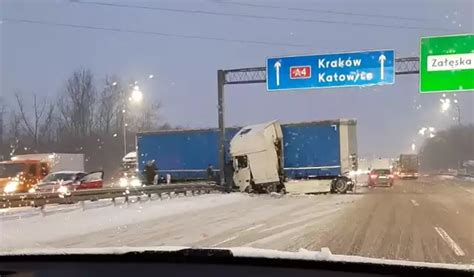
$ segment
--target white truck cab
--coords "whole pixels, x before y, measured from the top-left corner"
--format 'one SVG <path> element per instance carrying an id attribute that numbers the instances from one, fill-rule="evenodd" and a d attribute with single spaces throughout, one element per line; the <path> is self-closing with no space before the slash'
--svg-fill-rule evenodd
<path id="1" fill-rule="evenodd" d="M 293 143 L 290 136 L 289 141 L 284 143 L 282 127 L 277 120 L 266 123 L 244 127 L 233 137 L 230 143 L 230 153 L 234 169 L 233 178 L 234 183 L 241 192 L 258 192 L 321 193 L 328 192 L 343 193 L 353 189 L 354 183 L 350 177 L 344 175 L 352 170 L 357 170 L 356 165 L 357 157 L 356 153 L 355 126 L 350 127 L 343 121 L 339 122 L 341 127 L 337 135 L 340 140 L 335 146 L 340 154 L 341 158 L 337 167 L 340 173 L 332 175 L 304 175 L 296 179 L 285 171 L 315 169 L 320 167 L 309 164 L 309 166 L 304 165 L 297 168 L 284 168 L 284 145 Z M 320 146 L 316 144 L 305 151 L 310 151 L 311 158 L 325 155 Z M 293 152 L 286 153 L 287 157 L 298 156 L 299 147 L 293 147 Z M 314 136 L 318 136 L 317 129 L 314 129 Z M 336 131 L 337 125 L 331 126 Z M 321 154 L 315 151 L 322 151 Z"/>
<path id="2" fill-rule="evenodd" d="M 230 143 L 230 153 L 232 157 L 234 172 L 233 179 L 235 184 L 242 192 L 246 191 L 249 192 L 256 191 L 267 192 L 276 191 L 277 187 L 282 183 L 282 164 L 283 160 L 282 143 L 283 137 L 281 127 L 277 120 L 267 123 L 249 126 L 242 128 L 233 138 Z"/>

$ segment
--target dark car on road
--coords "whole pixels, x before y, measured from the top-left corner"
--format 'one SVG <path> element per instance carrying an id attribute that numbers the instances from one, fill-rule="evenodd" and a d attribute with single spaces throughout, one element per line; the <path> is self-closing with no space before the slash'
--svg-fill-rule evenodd
<path id="1" fill-rule="evenodd" d="M 389 187 L 393 186 L 394 182 L 394 177 L 390 170 L 391 169 L 375 169 L 370 172 L 369 177 L 368 186 L 370 187 L 383 186 L 387 186 Z"/>

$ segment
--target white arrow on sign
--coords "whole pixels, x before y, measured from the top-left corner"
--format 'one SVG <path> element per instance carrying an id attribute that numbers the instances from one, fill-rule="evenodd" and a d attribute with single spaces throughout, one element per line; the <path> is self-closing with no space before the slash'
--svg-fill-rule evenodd
<path id="1" fill-rule="evenodd" d="M 379 57 L 380 67 L 381 73 L 380 71 L 381 80 L 384 80 L 384 63 L 386 59 L 385 55 L 383 54 L 382 53 Z"/>
<path id="2" fill-rule="evenodd" d="M 281 63 L 280 61 L 276 61 L 274 65 L 274 66 L 276 73 L 276 85 L 279 86 L 280 84 L 280 71 Z"/>

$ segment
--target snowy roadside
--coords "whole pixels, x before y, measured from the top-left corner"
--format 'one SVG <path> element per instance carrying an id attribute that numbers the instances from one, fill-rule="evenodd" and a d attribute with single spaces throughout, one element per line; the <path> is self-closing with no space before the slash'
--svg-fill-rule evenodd
<path id="1" fill-rule="evenodd" d="M 474 177 L 472 176 L 459 176 L 458 178 L 464 181 L 473 183 L 474 185 Z"/>
<path id="2" fill-rule="evenodd" d="M 88 203 L 84 210 L 80 205 L 64 205 L 57 206 L 48 212 L 47 216 L 38 215 L 25 217 L 12 220 L 6 220 L 6 215 L 0 215 L 0 249 L 4 251 L 12 248 L 27 247 L 40 247 L 41 243 L 63 239 L 112 228 L 118 228 L 125 225 L 131 225 L 146 221 L 190 211 L 196 211 L 220 206 L 244 200 L 250 196 L 243 194 L 236 193 L 232 194 L 214 194 L 191 197 L 186 197 L 169 200 L 158 200 L 126 204 L 112 205 L 111 201 L 101 201 Z M 25 213 L 35 211 L 31 208 L 20 210 Z"/>
<path id="3" fill-rule="evenodd" d="M 456 175 L 437 175 L 434 177 L 440 180 L 451 180 L 458 181 L 462 182 L 466 184 L 474 184 L 474 177 L 470 176 Z"/>

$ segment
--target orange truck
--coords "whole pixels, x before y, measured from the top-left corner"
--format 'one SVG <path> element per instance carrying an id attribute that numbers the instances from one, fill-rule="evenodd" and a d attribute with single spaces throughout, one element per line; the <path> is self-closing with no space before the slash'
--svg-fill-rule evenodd
<path id="1" fill-rule="evenodd" d="M 4 193 L 8 194 L 15 193 L 22 193 L 26 192 L 48 174 L 56 171 L 65 170 L 69 170 L 84 171 L 84 154 L 53 153 L 44 153 L 42 154 L 29 154 L 13 156 L 10 161 L 0 161 L 0 193 Z"/>

